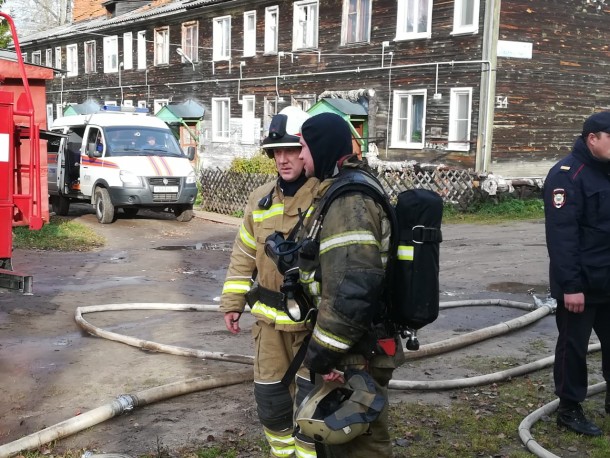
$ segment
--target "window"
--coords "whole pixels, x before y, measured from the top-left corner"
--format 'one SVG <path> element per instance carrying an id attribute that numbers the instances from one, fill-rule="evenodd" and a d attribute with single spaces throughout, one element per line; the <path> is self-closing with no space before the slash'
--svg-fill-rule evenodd
<path id="1" fill-rule="evenodd" d="M 146 31 L 139 31 L 137 34 L 137 69 L 146 69 Z"/>
<path id="2" fill-rule="evenodd" d="M 392 133 L 392 147 L 401 148 L 423 148 L 424 141 L 426 94 L 426 90 L 418 90 L 414 91 L 394 91 L 393 106 Z"/>
<path id="3" fill-rule="evenodd" d="M 105 106 L 117 106 L 117 104 L 116 100 L 105 100 L 104 103 Z"/>
<path id="4" fill-rule="evenodd" d="M 212 98 L 212 142 L 228 142 L 230 138 L 229 124 L 230 118 L 230 98 Z"/>
<path id="5" fill-rule="evenodd" d="M 190 22 L 182 24 L 182 49 L 185 56 L 189 58 L 193 62 L 198 62 L 198 22 Z M 187 60 L 183 57 L 181 62 L 187 62 Z"/>
<path id="6" fill-rule="evenodd" d="M 56 108 L 57 116 L 58 118 L 63 116 L 63 106 L 60 102 L 60 104 L 56 104 Z"/>
<path id="7" fill-rule="evenodd" d="M 255 127 L 254 123 L 255 113 L 255 95 L 244 95 L 242 98 L 242 140 L 241 140 L 243 144 L 254 144 L 255 136 Z"/>
<path id="8" fill-rule="evenodd" d="M 22 56 L 23 62 L 28 62 L 28 54 L 24 52 L 23 54 L 22 52 Z"/>
<path id="9" fill-rule="evenodd" d="M 268 133 L 269 128 L 272 119 L 275 114 L 277 114 L 277 105 L 275 96 L 269 98 L 265 97 L 263 102 L 264 104 L 264 119 L 263 132 Z"/>
<path id="10" fill-rule="evenodd" d="M 55 50 L 55 68 L 60 69 L 62 68 L 62 52 L 61 47 L 56 47 Z"/>
<path id="11" fill-rule="evenodd" d="M 154 30 L 154 65 L 156 66 L 161 65 L 165 65 L 169 64 L 169 27 L 165 27 Z"/>
<path id="12" fill-rule="evenodd" d="M 455 0 L 454 15 L 453 34 L 470 33 L 478 33 L 479 11 L 480 6 L 479 4 L 480 0 Z"/>
<path id="13" fill-rule="evenodd" d="M 96 41 L 88 41 L 84 43 L 85 53 L 85 73 L 96 73 Z"/>
<path id="14" fill-rule="evenodd" d="M 133 107 L 133 100 L 129 99 L 123 101 L 122 106 L 127 107 Z"/>
<path id="15" fill-rule="evenodd" d="M 301 110 L 306 111 L 310 109 L 315 103 L 315 95 L 302 95 L 298 96 L 293 96 L 291 101 L 291 105 L 301 109 Z"/>
<path id="16" fill-rule="evenodd" d="M 244 43 L 243 47 L 244 51 L 243 53 L 244 57 L 255 56 L 256 52 L 256 11 L 249 11 L 244 13 Z"/>
<path id="17" fill-rule="evenodd" d="M 274 54 L 278 52 L 278 32 L 279 14 L 279 10 L 278 6 L 274 6 L 270 7 L 267 7 L 265 11 L 265 37 L 264 50 L 265 54 Z"/>
<path id="18" fill-rule="evenodd" d="M 47 126 L 50 127 L 52 126 L 54 120 L 53 111 L 53 103 L 48 103 L 50 104 L 46 104 L 46 110 Z M 48 144 L 52 143 L 50 140 Z"/>
<path id="19" fill-rule="evenodd" d="M 51 48 L 47 48 L 45 54 L 45 65 L 48 67 L 53 67 L 53 53 Z"/>
<path id="20" fill-rule="evenodd" d="M 343 26 L 342 43 L 345 44 L 349 43 L 368 42 L 370 37 L 371 2 L 371 0 L 344 0 L 343 13 Z"/>
<path id="21" fill-rule="evenodd" d="M 293 41 L 293 50 L 308 48 L 316 48 L 318 44 L 318 1 L 304 0 L 306 1 L 298 1 L 294 3 Z"/>
<path id="22" fill-rule="evenodd" d="M 429 38 L 431 34 L 432 0 L 398 0 L 397 23 L 396 40 L 423 38 Z"/>
<path id="23" fill-rule="evenodd" d="M 155 114 L 159 112 L 164 106 L 168 105 L 169 101 L 169 99 L 154 99 L 153 102 L 153 114 Z"/>
<path id="24" fill-rule="evenodd" d="M 78 50 L 76 44 L 66 45 L 66 68 L 68 77 L 73 76 L 78 76 Z"/>
<path id="25" fill-rule="evenodd" d="M 450 107 L 449 130 L 449 141 L 448 150 L 468 151 L 470 147 L 471 111 L 472 88 L 453 88 L 450 92 Z"/>
<path id="26" fill-rule="evenodd" d="M 110 36 L 104 37 L 103 42 L 104 64 L 104 73 L 118 72 L 118 38 L 115 34 L 115 36 Z"/>
<path id="27" fill-rule="evenodd" d="M 128 70 L 133 68 L 133 38 L 131 32 L 127 32 L 123 34 L 123 68 Z"/>
<path id="28" fill-rule="evenodd" d="M 230 60 L 231 19 L 230 15 L 213 19 L 213 61 L 224 60 Z"/>
<path id="29" fill-rule="evenodd" d="M 30 61 L 34 64 L 41 65 L 42 61 L 41 60 L 41 51 L 36 51 L 32 53 L 32 61 Z"/>
<path id="30" fill-rule="evenodd" d="M 147 108 L 147 104 L 146 100 L 138 100 L 137 103 L 137 107 L 140 108 Z"/>

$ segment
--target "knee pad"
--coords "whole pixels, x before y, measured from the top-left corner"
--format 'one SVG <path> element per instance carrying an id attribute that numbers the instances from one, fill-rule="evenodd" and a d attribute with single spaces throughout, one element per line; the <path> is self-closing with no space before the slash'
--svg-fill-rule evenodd
<path id="1" fill-rule="evenodd" d="M 279 431 L 293 428 L 293 401 L 291 397 L 289 389 L 279 382 L 271 384 L 262 384 L 254 382 L 254 394 L 257 405 L 257 412 L 262 425 L 274 431 Z"/>
<path id="2" fill-rule="evenodd" d="M 297 375 L 296 380 L 296 385 L 295 404 L 297 407 L 301 404 L 304 399 L 311 391 L 315 385 L 308 380 L 302 377 Z"/>

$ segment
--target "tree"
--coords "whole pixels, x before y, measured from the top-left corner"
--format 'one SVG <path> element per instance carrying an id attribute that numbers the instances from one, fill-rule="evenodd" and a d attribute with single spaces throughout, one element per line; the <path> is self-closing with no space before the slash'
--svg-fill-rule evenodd
<path id="1" fill-rule="evenodd" d="M 8 12 L 15 22 L 19 37 L 23 37 L 33 33 L 53 28 L 70 22 L 72 13 L 72 4 L 73 0 L 0 0 L 0 5 L 3 11 Z"/>
<path id="2" fill-rule="evenodd" d="M 4 49 L 8 47 L 8 46 L 12 41 L 10 29 L 8 22 L 2 18 L 0 25 L 0 49 Z M 5 0 L 0 0 L 0 9 L 1 11 Z"/>

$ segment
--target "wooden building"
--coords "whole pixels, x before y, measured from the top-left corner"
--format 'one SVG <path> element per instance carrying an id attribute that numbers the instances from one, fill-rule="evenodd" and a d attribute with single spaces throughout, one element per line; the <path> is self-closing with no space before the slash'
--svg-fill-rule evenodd
<path id="1" fill-rule="evenodd" d="M 567 153 L 588 114 L 610 107 L 610 51 L 607 38 L 610 8 L 604 0 L 299 0 L 151 0 L 75 0 L 73 24 L 21 38 L 22 46 L 30 61 L 62 69 L 66 72 L 48 83 L 49 117 L 58 117 L 68 105 L 93 100 L 100 104 L 144 105 L 156 113 L 165 105 L 195 101 L 206 109 L 197 130 L 201 164 L 207 167 L 225 167 L 233 156 L 254 154 L 273 114 L 288 105 L 334 111 L 342 104 L 319 103 L 334 98 L 361 105 L 363 116 L 356 116 L 361 138 L 354 138 L 364 155 L 378 155 L 381 160 L 443 163 L 511 177 L 544 176 L 552 163 Z"/>

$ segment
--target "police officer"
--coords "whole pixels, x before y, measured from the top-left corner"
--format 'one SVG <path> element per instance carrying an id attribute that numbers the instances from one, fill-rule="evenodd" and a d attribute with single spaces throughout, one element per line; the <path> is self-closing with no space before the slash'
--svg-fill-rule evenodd
<path id="1" fill-rule="evenodd" d="M 283 295 L 279 292 L 283 279 L 275 264 L 264 252 L 265 239 L 277 230 L 287 239 L 302 214 L 306 214 L 311 204 L 318 179 L 307 179 L 303 172 L 303 163 L 299 156 L 301 148 L 299 141 L 300 126 L 310 116 L 296 107 L 287 107 L 272 118 L 268 137 L 263 140 L 263 149 L 275 162 L 279 177 L 276 181 L 263 185 L 253 191 L 249 197 L 243 221 L 236 237 L 227 274 L 222 293 L 220 309 L 224 314 L 224 319 L 227 329 L 235 335 L 240 331 L 239 320 L 248 299 L 252 314 L 256 319 L 252 331 L 255 343 L 254 378 L 254 392 L 259 418 L 263 426 L 265 436 L 271 448 L 271 456 L 312 458 L 316 457 L 314 441 L 300 436 L 293 438 L 293 398 L 299 403 L 312 388 L 307 370 L 300 370 L 296 375 L 296 383 L 281 382 L 309 330 L 304 322 L 298 323 L 290 319 L 283 309 Z M 256 286 L 252 286 L 256 276 Z"/>
<path id="2" fill-rule="evenodd" d="M 557 415 L 557 424 L 578 433 L 597 437 L 603 433 L 595 424 L 586 418 L 580 403 L 585 399 L 588 385 L 586 360 L 587 346 L 593 329 L 601 343 L 603 376 L 607 383 L 610 379 L 610 112 L 606 111 L 591 115 L 584 123 L 582 133 L 577 139 L 571 153 L 551 168 L 544 184 L 544 198 L 547 246 L 550 258 L 550 278 L 551 294 L 558 302 L 556 320 L 559 334 L 556 345 L 554 368 L 555 393 L 560 399 Z M 610 392 L 607 387 L 605 402 L 605 411 L 610 414 Z"/>

